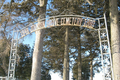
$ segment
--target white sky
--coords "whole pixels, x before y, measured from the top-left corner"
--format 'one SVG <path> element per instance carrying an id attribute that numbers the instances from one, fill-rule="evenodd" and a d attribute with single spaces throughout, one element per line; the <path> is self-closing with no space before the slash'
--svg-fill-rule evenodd
<path id="1" fill-rule="evenodd" d="M 64 80 L 60 77 L 59 73 L 56 73 L 50 72 L 51 76 L 51 80 L 57 80 L 55 79 L 60 80 Z M 93 80 L 103 80 L 102 75 L 102 73 L 96 73 L 95 78 L 94 76 Z M 70 73 L 70 77 L 69 80 L 72 80 L 72 73 Z"/>

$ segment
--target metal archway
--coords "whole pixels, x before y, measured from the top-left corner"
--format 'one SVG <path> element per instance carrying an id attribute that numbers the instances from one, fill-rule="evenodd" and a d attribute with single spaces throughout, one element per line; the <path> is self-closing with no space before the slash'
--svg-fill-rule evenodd
<path id="1" fill-rule="evenodd" d="M 74 26 L 90 28 L 98 31 L 99 40 L 100 44 L 100 48 L 102 61 L 102 66 L 104 75 L 103 76 L 103 80 L 114 80 L 113 73 L 112 59 L 111 55 L 110 46 L 109 37 L 108 35 L 107 24 L 105 15 L 105 13 L 103 18 L 94 18 L 88 17 L 77 15 L 62 15 L 54 16 L 42 19 L 39 20 L 35 22 L 30 24 L 24 28 L 20 30 L 16 31 L 13 31 L 13 34 L 11 46 L 11 50 L 10 54 L 9 63 L 8 73 L 7 80 L 15 80 L 15 68 L 16 62 L 17 48 L 17 44 L 19 40 L 20 39 L 31 33 L 41 29 L 54 27 L 59 26 Z"/>

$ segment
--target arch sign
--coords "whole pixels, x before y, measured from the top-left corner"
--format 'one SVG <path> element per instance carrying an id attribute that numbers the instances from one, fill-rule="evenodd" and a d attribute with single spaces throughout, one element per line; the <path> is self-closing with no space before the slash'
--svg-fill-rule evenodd
<path id="1" fill-rule="evenodd" d="M 114 80 L 113 75 L 112 61 L 110 47 L 109 39 L 108 34 L 106 19 L 105 15 L 105 13 L 103 18 L 94 18 L 88 17 L 77 15 L 61 15 L 49 17 L 48 18 L 40 19 L 39 20 L 35 22 L 30 24 L 24 28 L 20 30 L 16 31 L 13 31 L 13 37 L 11 45 L 11 51 L 10 55 L 9 64 L 7 80 L 15 80 L 15 68 L 16 62 L 17 48 L 17 44 L 19 40 L 20 39 L 31 33 L 41 29 L 48 28 L 50 28 L 60 26 L 73 26 L 84 27 L 96 30 L 98 31 L 99 40 L 100 44 L 101 58 L 103 71 L 104 75 L 103 76 L 103 80 Z"/>
<path id="2" fill-rule="evenodd" d="M 43 29 L 44 28 L 48 28 L 60 26 L 79 26 L 83 27 L 90 28 L 94 29 L 96 19 L 82 16 L 74 15 L 58 15 L 60 16 L 55 16 L 43 19 L 41 19 L 36 22 L 34 22 L 34 23 L 29 25 L 18 32 L 18 34 L 19 34 L 21 38 L 31 33 L 36 31 L 37 30 Z"/>

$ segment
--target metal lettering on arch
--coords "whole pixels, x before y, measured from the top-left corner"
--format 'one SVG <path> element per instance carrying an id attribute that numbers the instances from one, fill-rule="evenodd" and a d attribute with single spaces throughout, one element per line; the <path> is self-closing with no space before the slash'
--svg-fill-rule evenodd
<path id="1" fill-rule="evenodd" d="M 107 24 L 105 14 L 103 18 L 94 18 L 82 16 L 76 15 L 60 15 L 58 16 L 54 16 L 42 19 L 39 19 L 39 20 L 35 22 L 30 24 L 24 28 L 20 30 L 16 31 L 13 31 L 13 36 L 11 45 L 11 49 L 9 62 L 9 66 L 7 80 L 15 80 L 15 68 L 16 62 L 17 48 L 17 44 L 19 40 L 20 39 L 31 33 L 41 29 L 54 27 L 61 26 L 74 26 L 90 28 L 90 29 L 97 30 L 98 32 L 99 39 L 100 45 L 101 57 L 103 72 L 104 73 L 103 77 L 104 79 L 102 80 L 114 80 L 113 73 L 112 60 L 110 48 L 110 44 L 108 35 Z"/>
<path id="2" fill-rule="evenodd" d="M 61 26 L 76 26 L 89 28 L 94 29 L 95 27 L 95 22 L 96 20 L 97 19 L 88 17 L 76 15 L 60 15 L 58 16 L 54 16 L 42 19 L 39 20 L 35 22 L 30 24 L 24 28 L 18 31 L 19 38 L 18 39 L 23 37 L 31 33 L 41 29 L 54 27 Z"/>

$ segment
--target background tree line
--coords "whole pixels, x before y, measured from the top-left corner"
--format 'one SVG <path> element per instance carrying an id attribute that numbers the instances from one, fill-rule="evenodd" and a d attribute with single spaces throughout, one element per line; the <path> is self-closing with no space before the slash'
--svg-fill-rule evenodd
<path id="1" fill-rule="evenodd" d="M 42 19 L 42 17 L 44 17 L 53 16 L 63 14 L 74 14 L 79 15 L 88 16 L 96 18 L 99 17 L 103 17 L 103 13 L 106 12 L 108 27 L 109 32 L 110 36 L 112 35 L 110 32 L 111 31 L 110 26 L 110 14 L 109 16 L 110 9 L 109 5 L 108 5 L 110 1 L 108 0 L 88 0 L 94 5 L 91 5 L 87 3 L 83 0 L 45 0 L 46 2 L 44 7 L 40 7 L 39 5 L 39 1 L 37 0 L 28 0 L 24 1 L 22 0 L 13 0 L 9 1 L 3 0 L 0 3 L 0 8 L 1 6 L 0 13 L 0 61 L 1 65 L 0 66 L 0 75 L 7 75 L 8 64 L 11 41 L 12 36 L 11 34 L 13 30 L 14 29 L 18 30 L 29 24 L 29 23 L 37 20 L 40 14 Z M 81 74 L 82 76 L 82 80 L 88 80 L 91 74 L 92 74 L 91 79 L 94 75 L 95 71 L 99 72 L 99 69 L 101 65 L 102 64 L 98 61 L 92 62 L 97 59 L 96 58 L 100 56 L 99 45 L 98 36 L 94 34 L 98 34 L 97 32 L 90 29 L 79 27 L 78 27 L 73 26 L 69 27 L 69 39 L 68 43 L 69 45 L 68 49 L 69 57 L 69 65 L 70 65 L 69 69 L 72 70 L 73 74 L 73 79 L 76 80 L 78 76 L 78 68 L 77 63 L 80 62 L 83 64 L 81 66 L 82 70 Z M 45 74 L 42 76 L 46 76 L 46 71 L 49 77 L 51 76 L 48 74 L 50 70 L 54 70 L 54 72 L 60 72 L 62 77 L 63 73 L 64 50 L 65 40 L 65 27 L 55 27 L 53 28 L 49 28 L 44 30 L 43 46 L 42 71 L 41 69 L 42 74 Z M 27 78 L 29 79 L 31 74 L 32 56 L 26 57 L 26 52 L 30 54 L 33 52 L 28 45 L 19 44 L 19 47 L 18 47 L 20 51 L 18 53 L 20 57 L 19 63 L 16 66 L 16 78 Z M 118 11 L 120 9 L 119 6 L 120 0 L 117 0 Z M 78 54 L 81 54 L 81 61 L 78 61 Z M 21 68 L 26 70 L 21 71 Z M 47 69 L 47 71 L 43 69 L 43 68 Z M 22 75 L 23 73 L 27 75 Z M 90 64 L 93 63 L 93 65 Z M 40 78 L 43 79 L 43 78 L 44 77 Z"/>

